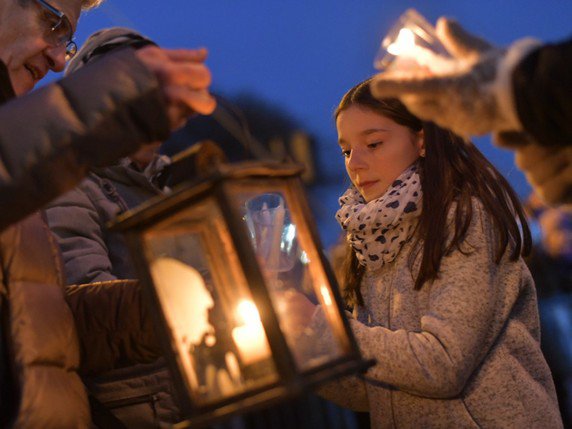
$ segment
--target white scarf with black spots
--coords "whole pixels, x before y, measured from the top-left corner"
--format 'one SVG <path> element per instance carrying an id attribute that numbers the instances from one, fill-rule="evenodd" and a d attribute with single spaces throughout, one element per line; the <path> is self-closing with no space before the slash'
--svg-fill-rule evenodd
<path id="1" fill-rule="evenodd" d="M 410 239 L 414 232 L 422 209 L 422 194 L 418 163 L 414 163 L 403 172 L 390 186 L 384 195 L 367 203 L 356 188 L 352 184 L 339 200 L 340 208 L 336 214 L 336 219 L 347 233 L 347 238 L 354 250 L 360 264 L 371 268 L 376 269 L 394 260 L 405 243 Z"/>

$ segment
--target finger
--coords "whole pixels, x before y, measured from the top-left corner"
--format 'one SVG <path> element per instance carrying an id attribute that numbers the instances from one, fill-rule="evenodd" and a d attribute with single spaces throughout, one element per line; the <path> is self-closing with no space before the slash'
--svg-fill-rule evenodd
<path id="1" fill-rule="evenodd" d="M 205 48 L 199 48 L 197 49 L 163 49 L 166 55 L 170 60 L 178 62 L 204 62 L 208 55 L 208 50 Z"/>
<path id="2" fill-rule="evenodd" d="M 493 138 L 493 143 L 498 146 L 509 149 L 513 149 L 533 143 L 533 142 L 529 135 L 521 131 L 502 131 L 494 133 Z"/>
<path id="3" fill-rule="evenodd" d="M 373 96 L 377 98 L 394 97 L 398 97 L 407 94 L 416 94 L 419 96 L 437 96 L 441 95 L 445 88 L 450 87 L 457 79 L 451 76 L 439 77 L 415 77 L 415 74 L 410 77 L 394 76 L 382 73 L 375 76 L 370 83 L 370 88 Z"/>
<path id="4" fill-rule="evenodd" d="M 204 64 L 190 63 L 177 63 L 171 62 L 163 65 L 158 71 L 159 79 L 167 86 L 184 86 L 193 89 L 205 89 L 211 84 L 212 78 L 209 70 Z"/>
<path id="5" fill-rule="evenodd" d="M 547 203 L 555 205 L 558 204 L 572 204 L 572 185 L 569 179 L 572 175 L 572 164 L 567 163 L 559 172 L 553 176 L 547 179 L 540 187 L 542 196 Z M 567 205 L 562 207 L 568 207 Z"/>
<path id="6" fill-rule="evenodd" d="M 185 125 L 188 119 L 194 112 L 191 111 L 185 106 L 171 104 L 167 108 L 167 114 L 170 123 L 171 131 L 175 131 Z"/>
<path id="7" fill-rule="evenodd" d="M 536 184 L 542 184 L 551 177 L 557 176 L 560 172 L 564 170 L 572 157 L 572 148 L 555 149 L 536 145 L 529 145 L 515 150 L 515 162 L 518 167 L 531 175 L 534 179 Z"/>
<path id="8" fill-rule="evenodd" d="M 444 126 L 441 120 L 445 115 L 443 114 L 445 110 L 440 97 L 434 98 L 428 97 L 420 98 L 415 95 L 402 95 L 401 100 L 409 111 L 420 119 L 426 121 L 433 121 L 443 128 Z"/>
<path id="9" fill-rule="evenodd" d="M 494 48 L 492 45 L 483 39 L 471 34 L 464 29 L 457 21 L 443 17 L 438 20 L 436 27 L 436 31 L 439 38 L 448 51 L 456 58 L 471 59 L 478 56 L 483 53 Z"/>
<path id="10" fill-rule="evenodd" d="M 206 90 L 193 90 L 183 87 L 176 87 L 172 86 L 167 88 L 165 92 L 169 103 L 185 106 L 194 112 L 204 115 L 207 115 L 212 113 L 216 107 L 216 99 Z"/>

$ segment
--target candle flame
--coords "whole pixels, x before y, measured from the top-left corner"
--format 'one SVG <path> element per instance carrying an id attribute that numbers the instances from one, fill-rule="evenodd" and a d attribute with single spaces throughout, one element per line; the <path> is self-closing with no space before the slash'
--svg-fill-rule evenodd
<path id="1" fill-rule="evenodd" d="M 332 297 L 331 297 L 329 289 L 325 286 L 323 284 L 320 288 L 320 291 L 324 301 L 324 304 L 327 306 L 331 306 L 332 304 Z"/>
<path id="2" fill-rule="evenodd" d="M 237 314 L 240 320 L 246 325 L 250 325 L 261 324 L 260 316 L 258 310 L 256 306 L 252 301 L 248 300 L 243 300 L 238 304 L 237 309 Z"/>
<path id="3" fill-rule="evenodd" d="M 399 32 L 397 39 L 392 43 L 388 46 L 387 51 L 391 54 L 396 56 L 405 54 L 413 49 L 415 45 L 415 36 L 412 30 L 408 28 L 402 28 Z"/>

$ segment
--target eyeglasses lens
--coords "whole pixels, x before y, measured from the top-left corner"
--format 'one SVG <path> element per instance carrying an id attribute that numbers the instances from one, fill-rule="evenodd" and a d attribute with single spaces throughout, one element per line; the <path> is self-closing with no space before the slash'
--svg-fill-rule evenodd
<path id="1" fill-rule="evenodd" d="M 77 52 L 77 46 L 73 40 L 73 29 L 69 20 L 64 14 L 43 0 L 38 0 L 38 3 L 43 7 L 46 14 L 47 14 L 46 19 L 50 19 L 50 26 L 47 36 L 50 43 L 55 46 L 66 46 L 66 61 L 72 58 Z"/>

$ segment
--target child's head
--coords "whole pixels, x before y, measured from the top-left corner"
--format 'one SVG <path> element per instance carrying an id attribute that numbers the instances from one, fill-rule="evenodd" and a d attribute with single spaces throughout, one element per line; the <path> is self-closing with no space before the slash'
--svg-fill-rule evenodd
<path id="1" fill-rule="evenodd" d="M 422 259 L 420 271 L 416 281 L 416 287 L 420 287 L 425 281 L 435 279 L 439 272 L 442 257 L 460 246 L 464 240 L 471 222 L 473 201 L 477 199 L 492 219 L 496 237 L 497 263 L 509 247 L 512 261 L 522 253 L 528 253 L 530 246 L 530 234 L 519 199 L 506 180 L 472 143 L 430 122 L 424 122 L 410 113 L 400 101 L 395 99 L 376 99 L 371 95 L 369 79 L 350 89 L 344 96 L 335 112 L 335 116 L 340 146 L 346 157 L 346 168 L 352 181 L 367 203 L 383 195 L 390 184 L 412 163 L 418 161 L 422 195 L 422 208 L 416 233 L 418 244 L 422 244 Z M 455 212 L 453 225 L 446 223 L 451 209 Z M 355 281 L 348 279 L 351 288 L 359 285 L 359 277 Z"/>
<path id="2" fill-rule="evenodd" d="M 364 82 L 350 90 L 343 98 L 335 113 L 339 144 L 345 159 L 346 170 L 352 182 L 368 202 L 383 195 L 392 182 L 408 167 L 420 157 L 425 156 L 423 125 L 421 121 L 406 110 L 402 103 L 395 99 L 379 100 L 373 98 L 369 90 L 369 82 Z"/>
<path id="3" fill-rule="evenodd" d="M 495 177 L 500 176 L 503 187 L 508 185 L 491 164 L 474 145 L 451 132 L 441 128 L 430 122 L 424 122 L 409 112 L 398 99 L 375 99 L 370 92 L 370 79 L 351 88 L 344 96 L 335 112 L 335 116 L 339 142 L 346 159 L 346 168 L 351 179 L 367 202 L 382 195 L 389 185 L 412 163 L 419 159 L 422 190 L 430 200 L 424 206 L 424 212 L 433 217 L 435 213 L 428 212 L 433 206 L 448 209 L 442 206 L 442 202 L 450 203 L 462 194 L 466 197 L 483 197 L 490 189 L 488 182 L 499 182 Z M 365 181 L 366 187 L 361 185 Z"/>

